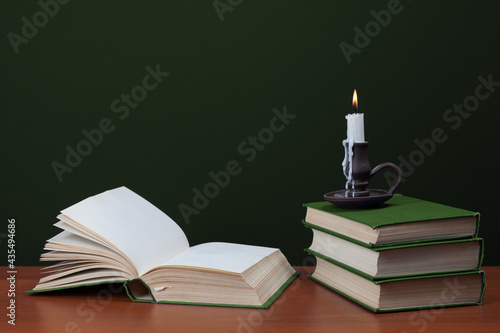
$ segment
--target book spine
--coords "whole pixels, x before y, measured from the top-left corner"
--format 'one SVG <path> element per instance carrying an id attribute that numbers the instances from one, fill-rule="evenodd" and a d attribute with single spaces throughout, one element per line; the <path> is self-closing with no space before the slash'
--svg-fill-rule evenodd
<path id="1" fill-rule="evenodd" d="M 124 282 L 125 291 L 126 289 L 127 294 L 132 301 L 137 302 L 157 303 L 149 286 L 140 278 L 137 278 L 132 280 Z"/>
<path id="2" fill-rule="evenodd" d="M 482 238 L 478 238 L 480 248 L 479 251 L 478 260 L 478 264 L 476 268 L 478 270 L 480 270 L 482 266 L 482 264 L 484 257 L 484 241 Z"/>

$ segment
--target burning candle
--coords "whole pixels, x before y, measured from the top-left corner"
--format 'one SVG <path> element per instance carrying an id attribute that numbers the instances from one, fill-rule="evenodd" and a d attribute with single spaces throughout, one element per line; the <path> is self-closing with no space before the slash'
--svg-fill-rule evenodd
<path id="1" fill-rule="evenodd" d="M 353 109 L 354 113 L 346 115 L 347 123 L 347 139 L 343 140 L 343 144 L 345 152 L 344 161 L 343 159 L 342 165 L 345 177 L 347 179 L 345 188 L 348 190 L 354 188 L 354 179 L 352 178 L 353 158 L 353 144 L 359 142 L 365 142 L 364 131 L 364 113 L 358 113 L 358 102 L 357 93 L 354 89 L 352 104 Z"/>
<path id="2" fill-rule="evenodd" d="M 357 93 L 354 89 L 352 105 L 354 113 L 346 115 L 347 123 L 347 142 L 365 142 L 364 133 L 364 113 L 358 113 L 358 102 Z"/>

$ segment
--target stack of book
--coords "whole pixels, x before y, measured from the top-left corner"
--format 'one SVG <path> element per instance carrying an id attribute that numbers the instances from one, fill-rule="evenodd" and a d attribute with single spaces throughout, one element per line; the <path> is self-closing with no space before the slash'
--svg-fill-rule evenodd
<path id="1" fill-rule="evenodd" d="M 375 312 L 384 312 L 453 306 L 481 304 L 485 287 L 484 272 L 480 270 L 483 256 L 483 240 L 477 237 L 479 225 L 479 214 L 477 213 L 397 194 L 382 206 L 374 209 L 356 210 L 341 209 L 328 202 L 317 202 L 304 204 L 307 209 L 304 225 L 313 230 L 313 240 L 311 246 L 305 250 L 316 257 L 317 263 L 316 270 L 309 276 L 314 280 Z"/>

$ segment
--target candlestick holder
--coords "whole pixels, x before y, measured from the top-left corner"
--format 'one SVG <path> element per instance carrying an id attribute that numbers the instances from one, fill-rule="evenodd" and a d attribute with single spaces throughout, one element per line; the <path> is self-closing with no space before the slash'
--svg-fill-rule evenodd
<path id="1" fill-rule="evenodd" d="M 358 197 L 369 196 L 369 192 L 366 188 L 369 182 L 371 170 L 370 164 L 368 158 L 368 142 L 353 143 L 352 151 L 350 148 L 350 142 L 344 142 L 345 156 L 344 158 L 343 169 L 344 174 L 347 180 L 346 187 L 347 191 L 345 196 L 350 197 Z M 353 157 L 350 157 L 351 153 Z"/>
<path id="2" fill-rule="evenodd" d="M 378 206 L 392 197 L 394 192 L 399 186 L 402 181 L 402 173 L 399 167 L 392 163 L 388 162 L 382 163 L 371 169 L 368 157 L 368 142 L 359 142 L 353 143 L 351 148 L 349 142 L 344 141 L 345 156 L 343 164 L 343 173 L 347 179 L 345 190 L 340 190 L 329 192 L 324 195 L 324 199 L 342 208 L 356 209 L 371 208 Z M 391 168 L 397 173 L 397 179 L 388 190 L 374 189 L 367 189 L 370 179 L 384 168 Z"/>

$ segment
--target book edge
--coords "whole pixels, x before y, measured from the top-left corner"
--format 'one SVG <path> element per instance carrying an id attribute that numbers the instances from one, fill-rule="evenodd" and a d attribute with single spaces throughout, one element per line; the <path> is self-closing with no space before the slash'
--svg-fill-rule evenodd
<path id="1" fill-rule="evenodd" d="M 389 309 L 383 309 L 375 308 L 371 307 L 355 298 L 352 297 L 322 281 L 312 276 L 312 272 L 308 276 L 314 281 L 337 293 L 358 304 L 376 313 L 385 313 L 396 312 L 411 311 L 428 309 L 432 309 L 436 306 L 431 305 L 425 306 L 420 306 L 408 307 Z M 443 304 L 439 307 L 445 308 L 446 307 L 454 307 L 474 305 L 482 305 L 486 285 L 485 282 L 485 276 L 484 271 L 480 271 L 476 273 L 482 274 L 482 278 L 481 293 L 478 301 L 476 302 L 453 303 Z"/>
<path id="2" fill-rule="evenodd" d="M 478 264 L 478 267 L 475 269 L 461 270 L 449 271 L 443 271 L 428 273 L 424 273 L 401 275 L 387 276 L 379 277 L 375 277 L 352 267 L 313 250 L 307 248 L 303 250 L 310 254 L 318 257 L 332 264 L 340 267 L 363 278 L 372 282 L 378 284 L 394 281 L 408 280 L 426 278 L 446 276 L 457 275 L 463 275 L 480 272 L 481 260 Z M 480 256 L 483 251 L 480 249 Z"/>
<path id="3" fill-rule="evenodd" d="M 423 239 L 389 243 L 380 244 L 370 243 L 365 243 L 358 240 L 350 237 L 322 227 L 316 225 L 306 221 L 302 219 L 302 222 L 306 228 L 314 229 L 328 234 L 361 246 L 375 251 L 380 251 L 389 249 L 402 248 L 414 246 L 418 246 L 431 245 L 429 243 L 437 244 L 442 243 L 448 242 L 450 243 L 464 241 L 472 241 L 482 239 L 476 235 L 471 235 L 456 237 L 449 237 L 429 238 Z"/>
<path id="4" fill-rule="evenodd" d="M 267 309 L 290 285 L 301 273 L 300 271 L 295 271 L 290 277 L 263 305 L 256 305 L 234 304 L 213 303 L 193 302 L 167 301 L 158 301 L 157 303 L 171 304 L 190 305 L 212 306 L 219 307 L 247 308 Z"/>

